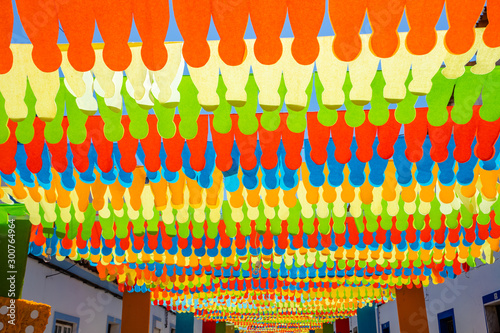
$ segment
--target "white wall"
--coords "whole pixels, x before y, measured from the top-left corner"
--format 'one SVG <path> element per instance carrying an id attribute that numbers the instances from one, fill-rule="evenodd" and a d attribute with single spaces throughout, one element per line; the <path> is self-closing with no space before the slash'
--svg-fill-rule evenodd
<path id="1" fill-rule="evenodd" d="M 54 311 L 80 318 L 79 333 L 91 333 L 106 332 L 107 319 L 108 315 L 121 320 L 121 300 L 102 290 L 85 284 L 78 280 L 63 274 L 33 259 L 29 258 L 27 264 L 22 298 L 51 305 L 52 313 L 45 332 L 52 333 L 53 317 Z M 430 333 L 439 333 L 437 317 L 438 313 L 454 308 L 457 333 L 486 333 L 485 315 L 482 297 L 486 295 L 500 290 L 500 261 L 494 264 L 479 266 L 453 280 L 447 280 L 444 284 L 436 285 L 431 285 L 425 289 L 427 313 L 429 324 Z M 396 301 L 381 305 L 378 309 L 378 325 L 390 322 L 391 333 L 400 333 Z M 170 328 L 175 326 L 175 314 L 169 313 L 169 325 L 165 329 L 165 308 L 158 306 L 151 306 L 151 314 L 161 319 L 161 333 L 170 333 Z M 202 333 L 202 322 L 195 319 L 194 333 Z M 351 322 L 351 328 L 357 326 L 357 321 L 352 317 Z"/>
<path id="2" fill-rule="evenodd" d="M 378 314 L 378 318 L 377 322 L 380 333 L 381 331 L 381 325 L 390 322 L 390 333 L 400 333 L 398 316 L 397 309 L 397 305 L 395 301 L 393 301 L 385 304 L 381 305 L 377 308 Z"/>
<path id="3" fill-rule="evenodd" d="M 22 297 L 24 299 L 46 304 L 52 307 L 51 314 L 46 327 L 45 333 L 52 333 L 55 311 L 68 315 L 80 318 L 79 333 L 106 333 L 108 315 L 121 320 L 122 300 L 102 290 L 86 284 L 76 279 L 64 274 L 56 274 L 59 272 L 43 264 L 32 258 L 28 258 Z M 151 305 L 151 324 L 153 315 L 161 319 L 161 333 L 170 333 L 170 327 L 175 327 L 175 314 L 170 313 L 168 317 L 169 325 L 165 329 L 165 309 L 160 306 L 155 306 Z M 194 332 L 201 333 L 201 329 Z M 58 275 L 51 276 L 53 273 Z"/>
<path id="4" fill-rule="evenodd" d="M 484 307 L 482 297 L 500 290 L 500 260 L 493 264 L 489 265 L 481 264 L 453 280 L 448 278 L 445 283 L 437 285 L 432 284 L 424 289 L 426 300 L 426 307 L 430 333 L 439 333 L 438 321 L 437 318 L 438 314 L 453 308 L 457 333 L 487 333 Z M 379 326 L 390 321 L 390 333 L 400 333 L 397 312 L 396 301 L 379 306 Z"/>
<path id="5" fill-rule="evenodd" d="M 353 316 L 349 318 L 350 326 L 351 331 L 358 326 L 357 320 L 357 316 Z"/>
<path id="6" fill-rule="evenodd" d="M 194 321 L 194 328 L 193 332 L 196 333 L 202 333 L 203 321 L 195 318 Z M 181 333 L 180 331 L 179 333 Z"/>

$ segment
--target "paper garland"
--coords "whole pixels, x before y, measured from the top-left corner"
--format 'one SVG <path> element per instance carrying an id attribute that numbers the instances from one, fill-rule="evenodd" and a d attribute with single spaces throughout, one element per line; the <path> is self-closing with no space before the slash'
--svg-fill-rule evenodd
<path id="1" fill-rule="evenodd" d="M 382 197 L 389 201 L 396 199 L 395 190 L 399 183 L 405 203 L 414 201 L 416 184 L 420 184 L 426 194 L 423 199 L 430 203 L 434 197 L 434 185 L 438 182 L 440 190 L 439 199 L 447 205 L 454 201 L 453 191 L 457 183 L 469 189 L 464 192 L 470 199 L 474 194 L 478 174 L 483 178 L 481 192 L 489 201 L 496 198 L 496 180 L 498 176 L 498 137 L 500 122 L 491 123 L 478 119 L 477 113 L 467 125 L 454 125 L 450 122 L 441 127 L 432 127 L 425 123 L 425 110 L 419 110 L 417 120 L 408 125 L 405 136 L 399 136 L 400 128 L 392 122 L 379 128 L 368 124 L 355 131 L 342 121 L 330 128 L 319 125 L 313 112 L 309 114 L 309 138 L 304 141 L 304 133 L 293 134 L 284 125 L 272 133 L 261 128 L 252 136 L 246 136 L 237 131 L 222 136 L 211 128 L 212 141 L 206 141 L 209 131 L 208 116 L 198 118 L 199 135 L 187 142 L 179 136 L 163 140 L 152 129 L 146 138 L 139 140 L 132 138 L 129 133 L 116 144 L 105 140 L 105 126 L 99 117 L 89 118 L 90 137 L 81 144 L 67 144 L 63 138 L 56 144 L 45 143 L 43 139 L 43 122 L 35 121 L 36 135 L 29 144 L 19 145 L 12 134 L 2 148 L 0 168 L 2 180 L 14 189 L 17 198 L 27 198 L 21 184 L 31 189 L 38 186 L 53 194 L 57 186 L 60 198 L 69 198 L 69 192 L 76 189 L 81 201 L 77 205 L 85 212 L 90 190 L 102 201 L 108 187 L 117 201 L 129 187 L 132 200 L 140 207 L 143 189 L 162 203 L 156 203 L 158 208 L 167 204 L 165 190 L 169 187 L 176 205 L 184 201 L 184 189 L 187 184 L 192 197 L 191 202 L 196 205 L 200 203 L 201 194 L 206 190 L 208 197 L 206 204 L 215 208 L 223 178 L 225 190 L 231 194 L 231 203 L 239 208 L 245 200 L 251 201 L 251 207 L 257 207 L 260 201 L 259 192 L 264 189 L 273 208 L 279 201 L 277 189 L 284 189 L 283 199 L 289 209 L 295 205 L 297 192 L 306 193 L 309 204 L 316 204 L 320 187 L 327 202 L 334 202 L 337 196 L 335 188 L 341 189 L 344 202 L 353 203 L 355 188 L 359 188 L 362 201 L 367 204 L 371 203 L 374 189 L 383 188 Z M 156 128 L 156 117 L 150 115 L 147 119 L 150 128 Z M 68 207 L 68 199 L 63 199 L 59 207 Z M 243 198 L 243 188 L 248 191 L 248 198 Z M 146 167 L 141 169 L 135 156 Z M 50 194 L 50 201 L 55 202 L 55 196 Z M 147 178 L 151 186 L 144 187 Z M 284 113 L 281 124 L 287 120 Z"/>
<path id="2" fill-rule="evenodd" d="M 390 8 L 386 1 L 315 1 L 277 0 L 271 4 L 260 1 L 174 0 L 171 13 L 168 1 L 74 1 L 63 3 L 16 1 L 16 9 L 32 45 L 10 45 L 14 15 L 11 1 L 5 2 L 0 27 L 0 153 L 1 201 L 23 203 L 31 216 L 31 254 L 90 261 L 104 280 L 117 281 L 119 288 L 151 293 L 152 301 L 177 312 L 193 312 L 199 320 L 228 322 L 243 331 L 298 332 L 356 314 L 356 308 L 395 299 L 395 288 L 424 286 L 467 272 L 480 259 L 489 264 L 500 249 L 498 136 L 500 132 L 496 63 L 500 58 L 499 5 L 489 4 L 487 28 L 474 28 L 485 0 L 393 1 Z M 184 42 L 165 43 L 172 13 Z M 317 37 L 327 13 L 336 36 Z M 444 6 L 449 24 L 449 31 L 434 31 Z M 133 20 L 143 44 L 128 44 Z M 294 38 L 279 38 L 288 15 Z M 206 41 L 211 20 L 216 28 L 221 41 Z M 105 45 L 92 44 L 96 21 Z M 359 35 L 366 14 L 373 34 Z M 70 45 L 56 45 L 61 25 Z M 249 18 L 257 40 L 244 39 Z M 397 33 L 402 17 L 406 17 L 410 32 Z M 475 56 L 476 65 L 464 67 Z"/>
<path id="3" fill-rule="evenodd" d="M 288 14 L 295 39 L 292 48 L 293 57 L 298 64 L 311 65 L 319 55 L 319 46 L 317 38 L 327 10 L 335 36 L 330 48 L 338 59 L 351 62 L 367 47 L 379 58 L 389 58 L 405 45 L 408 52 L 419 56 L 432 51 L 437 42 L 435 28 L 443 8 L 444 0 L 422 2 L 401 0 L 393 1 L 390 5 L 381 0 L 345 2 L 338 0 L 329 1 L 327 9 L 325 0 L 316 0 L 305 3 L 295 0 L 279 0 L 270 5 L 266 2 L 254 0 L 243 0 L 236 3 L 218 0 L 205 0 L 201 2 L 176 0 L 172 2 L 175 21 L 184 41 L 183 56 L 191 67 L 202 67 L 210 60 L 211 52 L 206 40 L 212 18 L 220 39 L 220 46 L 216 52 L 227 65 L 236 66 L 244 62 L 247 50 L 243 41 L 249 18 L 256 36 L 255 56 L 263 65 L 272 65 L 278 62 L 283 52 L 280 36 Z M 104 59 L 108 67 L 116 71 L 126 70 L 132 60 L 132 54 L 127 46 L 133 18 L 144 46 L 142 57 L 145 65 L 151 70 L 161 69 L 169 59 L 164 44 L 169 26 L 169 2 L 163 1 L 143 3 L 131 0 L 117 2 L 109 0 L 84 4 L 80 1 L 60 4 L 53 0 L 38 4 L 23 0 L 16 3 L 18 13 L 24 28 L 33 46 L 33 58 L 37 67 L 46 72 L 52 72 L 61 65 L 62 57 L 57 45 L 60 24 L 69 42 L 69 58 L 73 67 L 79 71 L 91 70 L 95 58 L 90 46 L 93 39 L 95 22 L 106 45 Z M 471 48 L 475 41 L 473 30 L 485 4 L 483 0 L 466 1 L 448 0 L 445 7 L 450 28 L 445 37 L 446 48 L 453 54 L 463 54 Z M 1 35 L 5 36 L 2 46 L 3 63 L 1 73 L 7 72 L 12 64 L 12 54 L 8 48 L 13 28 L 13 10 L 11 1 L 4 1 L 4 20 L 0 28 Z M 493 4 L 488 12 L 489 23 L 483 40 L 490 47 L 500 47 L 500 40 L 497 29 L 499 17 L 497 8 Z M 362 46 L 359 35 L 366 12 L 374 35 L 368 45 Z M 400 41 L 397 30 L 405 11 L 410 30 L 407 44 Z"/>
<path id="4" fill-rule="evenodd" d="M 256 130 L 255 113 L 264 111 L 269 121 L 265 128 L 272 131 L 278 113 L 282 110 L 294 115 L 287 125 L 292 132 L 299 132 L 305 129 L 304 112 L 320 110 L 320 122 L 327 127 L 336 123 L 337 111 L 344 104 L 348 112 L 347 123 L 352 127 L 359 127 L 364 121 L 363 106 L 371 103 L 372 112 L 368 115 L 369 122 L 379 127 L 387 122 L 389 103 L 398 103 L 396 120 L 405 125 L 415 118 L 414 106 L 419 96 L 424 96 L 431 111 L 429 122 L 434 126 L 442 126 L 448 118 L 444 110 L 453 94 L 456 103 L 450 115 L 455 123 L 465 124 L 471 119 L 471 108 L 481 94 L 485 106 L 480 113 L 482 120 L 495 121 L 499 117 L 493 106 L 498 102 L 495 83 L 498 75 L 495 64 L 500 58 L 500 49 L 491 49 L 480 43 L 463 55 L 449 55 L 442 44 L 440 50 L 426 56 L 413 56 L 408 53 L 400 53 L 389 59 L 380 59 L 369 55 L 363 56 L 351 63 L 342 63 L 327 55 L 319 57 L 316 65 L 302 66 L 287 58 L 270 67 L 247 60 L 242 66 L 232 67 L 221 64 L 220 59 L 212 59 L 209 64 L 201 68 L 189 68 L 189 76 L 183 76 L 185 63 L 181 55 L 181 43 L 166 45 L 171 51 L 171 63 L 159 71 L 149 71 L 140 61 L 141 47 L 132 47 L 133 63 L 124 73 L 111 71 L 103 62 L 103 49 L 96 48 L 97 61 L 92 71 L 76 72 L 67 62 L 67 53 L 63 52 L 62 72 L 66 78 L 60 81 L 58 72 L 44 73 L 35 68 L 30 57 L 31 45 L 19 45 L 14 47 L 15 63 L 13 69 L 0 79 L 0 91 L 5 101 L 5 111 L 8 118 L 14 121 L 30 124 L 35 115 L 47 122 L 55 122 L 54 127 L 58 127 L 62 116 L 66 114 L 74 121 L 79 122 L 74 131 L 81 129 L 86 117 L 98 111 L 103 118 L 119 127 L 118 114 L 124 112 L 141 118 L 151 109 L 167 123 L 172 114 L 178 112 L 183 120 L 181 135 L 188 140 L 196 135 L 196 128 L 191 128 L 202 108 L 217 115 L 215 126 L 220 133 L 227 132 L 231 122 L 228 116 L 234 110 L 248 120 L 239 124 L 243 133 L 250 134 Z M 109 133 L 108 140 L 117 141 L 122 133 Z M 477 51 L 476 66 L 465 67 Z M 171 125 L 161 135 L 173 136 Z M 485 29 L 477 28 L 476 34 L 481 37 Z M 321 38 L 322 47 L 327 48 L 325 36 Z M 292 40 L 284 39 L 286 46 Z M 439 70 L 444 61 L 446 68 Z M 214 49 L 217 45 L 211 42 L 210 46 Z"/>

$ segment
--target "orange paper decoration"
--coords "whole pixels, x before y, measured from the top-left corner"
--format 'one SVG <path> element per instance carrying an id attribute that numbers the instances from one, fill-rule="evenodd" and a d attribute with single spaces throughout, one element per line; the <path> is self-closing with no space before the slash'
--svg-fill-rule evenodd
<path id="1" fill-rule="evenodd" d="M 132 23 L 132 0 L 91 0 L 98 26 L 100 32 L 105 44 L 103 51 L 103 57 L 104 61 L 109 68 L 114 71 L 122 71 L 128 68 L 132 59 L 132 54 L 128 44 Z"/>
<path id="2" fill-rule="evenodd" d="M 211 14 L 210 4 L 210 0 L 172 0 L 176 22 L 184 41 L 183 50 L 183 56 L 188 65 L 198 68 L 204 66 L 208 61 L 210 57 L 210 49 L 206 39 L 209 31 Z"/>
<path id="3" fill-rule="evenodd" d="M 483 37 L 484 42 L 487 46 L 491 48 L 495 48 L 500 47 L 500 1 L 489 1 L 487 8 L 488 19 L 489 23 L 484 32 Z"/>
<path id="4" fill-rule="evenodd" d="M 213 20 L 218 32 L 220 39 L 218 50 L 220 58 L 228 65 L 233 66 L 238 66 L 244 61 L 246 53 L 246 46 L 244 37 L 248 21 L 249 11 L 249 0 L 241 0 L 237 1 L 231 0 L 211 0 L 211 8 Z"/>
<path id="5" fill-rule="evenodd" d="M 167 50 L 164 44 L 169 26 L 169 5 L 168 0 L 134 0 L 132 4 L 134 20 L 143 43 L 141 50 L 141 54 L 143 62 L 149 70 L 156 71 L 162 69 L 167 62 L 168 58 Z"/>
<path id="6" fill-rule="evenodd" d="M 317 37 L 323 21 L 325 10 L 325 0 L 311 0 L 307 1 L 293 0 L 287 0 L 290 23 L 294 33 L 294 40 L 292 44 L 292 55 L 299 64 L 308 65 L 315 61 L 319 53 L 319 45 Z"/>
<path id="7" fill-rule="evenodd" d="M 16 1 L 18 11 L 23 27 L 33 46 L 32 57 L 35 64 L 42 72 L 54 72 L 60 67 L 62 60 L 62 55 L 60 50 L 57 45 L 59 29 L 59 23 L 56 3 L 52 0 L 39 1 L 25 0 Z"/>
<path id="8" fill-rule="evenodd" d="M 382 0 L 368 0 L 368 14 L 373 31 L 373 33 L 370 38 L 370 48 L 375 55 L 381 58 L 388 58 L 394 55 L 398 50 L 400 42 L 397 30 L 402 17 L 406 0 L 394 0 L 390 1 Z"/>
<path id="9" fill-rule="evenodd" d="M 443 9 L 444 4 L 444 0 L 407 0 L 406 5 L 406 15 L 410 29 L 406 38 L 406 45 L 409 52 L 415 55 L 424 55 L 433 50 L 437 42 L 437 34 L 435 28 Z"/>
<path id="10" fill-rule="evenodd" d="M 253 28 L 257 37 L 254 48 L 255 58 L 262 64 L 267 65 L 271 65 L 277 62 L 281 57 L 283 49 L 280 38 L 286 17 L 287 9 L 286 4 L 286 0 L 275 0 L 271 1 L 261 0 L 250 0 L 250 15 Z"/>
<path id="11" fill-rule="evenodd" d="M 12 36 L 13 26 L 13 11 L 12 4 L 11 0 L 0 0 L 0 8 L 3 8 L 0 12 L 0 74 L 4 74 L 10 71 L 13 63 L 13 57 L 12 52 L 10 49 L 10 45 Z"/>
<path id="12" fill-rule="evenodd" d="M 359 33 L 361 29 L 366 12 L 367 0 L 354 0 L 350 1 L 340 0 L 329 0 L 329 9 L 330 19 L 335 35 L 333 43 L 333 52 L 339 60 L 349 62 L 354 60 L 359 56 L 362 47 Z"/>
<path id="13" fill-rule="evenodd" d="M 474 44 L 475 40 L 475 24 L 484 6 L 484 0 L 446 0 L 446 6 L 449 25 L 449 29 L 446 34 L 445 39 L 445 45 L 448 51 L 453 54 L 463 54 L 470 50 Z"/>
<path id="14" fill-rule="evenodd" d="M 69 42 L 69 46 L 67 54 L 69 62 L 75 70 L 82 72 L 88 71 L 93 68 L 95 61 L 95 54 L 92 45 L 95 27 L 95 17 L 92 7 L 84 0 L 75 0 L 71 1 L 65 1 L 60 3 L 58 12 L 60 23 Z"/>

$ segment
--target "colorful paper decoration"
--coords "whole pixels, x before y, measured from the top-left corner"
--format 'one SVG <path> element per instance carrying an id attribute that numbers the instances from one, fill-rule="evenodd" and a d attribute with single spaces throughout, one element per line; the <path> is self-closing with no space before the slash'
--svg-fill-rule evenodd
<path id="1" fill-rule="evenodd" d="M 16 1 L 19 18 L 32 44 L 10 45 L 14 15 L 11 2 L 4 3 L 0 26 L 0 168 L 2 203 L 24 203 L 31 220 L 30 254 L 90 261 L 103 280 L 116 281 L 122 291 L 150 292 L 152 301 L 192 318 L 219 322 L 216 331 L 235 328 L 248 332 L 303 332 L 356 314 L 357 308 L 393 300 L 399 287 L 418 288 L 453 278 L 475 266 L 478 260 L 491 263 L 500 245 L 498 165 L 500 123 L 497 105 L 500 50 L 498 27 L 499 6 L 494 2 L 488 5 L 488 26 L 475 27 L 486 3 L 482 0 L 394 1 L 367 0 L 357 1 L 294 1 L 225 0 L 177 1 L 154 0 L 43 2 Z M 174 20 L 184 42 L 165 41 Z M 435 31 L 444 8 L 450 26 L 448 31 Z M 128 43 L 133 21 L 143 43 Z M 280 38 L 288 17 L 294 38 Z M 326 24 L 331 26 L 336 35 L 318 37 Z M 220 39 L 207 41 L 212 21 Z M 70 44 L 58 45 L 59 25 Z M 360 34 L 366 16 L 373 34 Z M 96 23 L 104 44 L 93 43 Z M 398 32 L 401 21 L 406 19 L 410 32 Z M 246 39 L 250 20 L 256 39 Z"/>
<path id="2" fill-rule="evenodd" d="M 118 121 L 118 113 L 147 114 L 146 110 L 153 110 L 157 116 L 167 119 L 170 114 L 177 113 L 192 126 L 202 109 L 215 112 L 217 131 L 226 133 L 230 125 L 229 113 L 237 113 L 253 121 L 239 123 L 240 129 L 244 134 L 252 134 L 255 129 L 252 114 L 264 112 L 266 120 L 264 127 L 268 130 L 274 130 L 278 112 L 285 109 L 292 115 L 286 125 L 294 132 L 304 131 L 306 122 L 304 116 L 306 111 L 320 111 L 320 123 L 326 126 L 334 125 L 343 104 L 347 110 L 346 122 L 352 127 L 360 127 L 366 119 L 361 107 L 371 103 L 371 111 L 368 116 L 370 123 L 379 126 L 387 122 L 389 105 L 397 102 L 396 120 L 403 125 L 415 120 L 414 105 L 429 106 L 431 114 L 428 118 L 434 127 L 443 125 L 448 117 L 445 111 L 453 92 L 455 100 L 451 118 L 461 125 L 470 121 L 472 113 L 471 108 L 483 90 L 483 102 L 486 107 L 481 113 L 481 119 L 494 122 L 498 117 L 490 105 L 496 102 L 495 81 L 498 74 L 494 64 L 500 57 L 500 50 L 488 48 L 479 38 L 469 51 L 463 55 L 454 55 L 447 52 L 443 43 L 444 33 L 438 33 L 438 45 L 431 53 L 421 56 L 413 55 L 401 48 L 394 56 L 380 60 L 364 49 L 358 58 L 350 63 L 341 63 L 330 52 L 330 37 L 319 37 L 319 55 L 316 61 L 317 73 L 311 62 L 303 66 L 293 59 L 293 49 L 298 40 L 282 39 L 283 55 L 280 61 L 271 67 L 260 64 L 254 54 L 254 41 L 246 41 L 247 54 L 236 67 L 228 65 L 216 53 L 203 60 L 204 64 L 197 67 L 188 66 L 190 76 L 182 76 L 184 65 L 181 52 L 185 53 L 185 45 L 178 43 L 156 46 L 161 52 L 159 61 L 163 64 L 167 51 L 171 59 L 165 66 L 154 71 L 151 58 L 146 64 L 140 55 L 148 50 L 149 46 L 131 48 L 131 64 L 124 67 L 126 79 L 121 71 L 115 72 L 106 66 L 106 47 L 96 45 L 95 62 L 90 71 L 80 72 L 71 66 L 71 47 L 63 52 L 61 68 L 65 78 L 57 80 L 57 72 L 45 73 L 38 71 L 30 57 L 31 45 L 12 45 L 15 56 L 13 68 L 3 76 L 0 91 L 5 101 L 6 116 L 18 122 L 30 117 L 29 111 L 34 103 L 36 115 L 47 122 L 65 114 L 70 117 L 77 112 L 92 115 L 98 111 L 103 119 Z M 477 51 L 477 64 L 472 67 L 463 67 Z M 362 44 L 367 46 L 375 36 L 361 35 Z M 212 40 L 207 46 L 214 51 L 222 44 Z M 191 133 L 181 133 L 184 138 L 191 138 L 197 133 L 194 127 Z M 485 28 L 477 28 L 476 35 L 480 38 Z M 65 102 L 56 108 L 58 95 Z M 403 42 L 408 34 L 399 33 L 399 37 Z M 26 99 L 32 92 L 36 100 Z M 443 60 L 447 66 L 440 70 Z M 381 60 L 381 71 L 376 70 Z M 72 105 L 73 111 L 68 110 L 68 104 Z"/>
<path id="3" fill-rule="evenodd" d="M 256 59 L 265 66 L 279 63 L 283 48 L 279 39 L 288 13 L 295 40 L 291 52 L 297 64 L 308 65 L 315 61 L 319 53 L 317 38 L 322 24 L 331 24 L 335 35 L 332 48 L 335 55 L 341 61 L 353 61 L 358 57 L 363 47 L 359 35 L 366 13 L 374 34 L 370 41 L 370 49 L 376 57 L 387 58 L 395 55 L 401 44 L 397 29 L 406 9 L 408 24 L 410 28 L 410 39 L 406 46 L 411 54 L 422 55 L 431 52 L 435 44 L 435 28 L 444 4 L 444 0 L 434 1 L 394 1 L 389 5 L 383 1 L 377 0 L 344 2 L 336 0 L 329 1 L 329 23 L 323 22 L 327 3 L 323 0 L 317 0 L 304 3 L 291 0 L 276 1 L 272 4 L 255 0 L 246 0 L 235 2 L 223 0 L 207 0 L 202 2 L 184 1 L 173 1 L 173 10 L 176 22 L 185 43 L 183 54 L 188 64 L 196 68 L 204 66 L 208 61 L 211 51 L 206 41 L 212 18 L 220 38 L 219 54 L 222 60 L 229 66 L 241 65 L 245 58 L 247 49 L 243 42 L 249 18 L 256 36 Z M 79 57 L 75 52 L 69 59 L 75 68 L 82 70 L 92 63 L 92 56 L 89 52 L 88 45 L 95 22 L 106 45 L 104 58 L 107 66 L 113 70 L 125 70 L 131 62 L 131 54 L 126 45 L 134 16 L 139 35 L 145 46 L 143 57 L 144 63 L 152 70 L 160 69 L 166 60 L 165 47 L 153 44 L 164 40 L 169 26 L 169 5 L 162 1 L 148 1 L 140 4 L 130 0 L 119 3 L 111 0 L 84 7 L 81 1 L 60 6 L 55 3 L 34 4 L 23 0 L 16 6 L 23 26 L 34 47 L 34 62 L 42 71 L 53 72 L 61 63 L 61 55 L 57 48 L 57 42 L 59 21 L 63 24 L 72 50 L 84 50 Z M 445 41 L 448 50 L 453 54 L 462 55 L 474 45 L 475 38 L 473 30 L 485 4 L 484 0 L 465 1 L 461 0 L 448 0 L 445 7 L 450 28 Z M 487 35 L 487 45 L 495 47 L 495 5 L 491 9 L 493 25 Z M 10 40 L 13 22 L 7 9 L 7 19 L 2 30 Z M 158 54 L 159 58 L 154 64 L 152 54 Z M 7 63 L 4 72 L 9 68 Z M 149 20 L 144 20 L 146 14 Z"/>

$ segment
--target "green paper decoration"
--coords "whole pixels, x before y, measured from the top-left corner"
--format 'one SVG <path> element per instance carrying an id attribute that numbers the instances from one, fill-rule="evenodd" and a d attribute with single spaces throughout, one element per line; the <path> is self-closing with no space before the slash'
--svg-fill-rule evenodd
<path id="1" fill-rule="evenodd" d="M 377 72 L 371 84 L 372 92 L 372 99 L 370 103 L 371 108 L 368 114 L 368 119 L 373 125 L 380 126 L 384 124 L 388 121 L 389 117 L 389 109 L 390 103 L 386 101 L 383 95 L 383 90 L 386 84 L 385 80 L 381 71 L 377 71 Z"/>
<path id="2" fill-rule="evenodd" d="M 238 127 L 241 132 L 246 135 L 253 135 L 257 131 L 259 126 L 259 122 L 256 116 L 256 112 L 258 105 L 258 88 L 253 74 L 250 74 L 247 84 L 245 89 L 247 94 L 247 101 L 243 106 L 235 108 L 239 117 L 238 120 Z"/>
<path id="3" fill-rule="evenodd" d="M 449 117 L 449 114 L 447 108 L 448 105 L 453 92 L 456 81 L 455 79 L 448 79 L 442 75 L 440 70 L 437 75 L 433 76 L 432 83 L 434 89 L 431 89 L 430 93 L 426 96 L 426 100 L 428 105 L 428 110 L 427 119 L 429 123 L 433 126 L 441 126 L 445 124 Z"/>
<path id="4" fill-rule="evenodd" d="M 124 129 L 121 123 L 122 113 L 120 112 L 116 112 L 110 108 L 105 104 L 104 98 L 96 94 L 96 99 L 98 104 L 99 112 L 104 122 L 104 127 L 103 131 L 105 136 L 108 141 L 115 142 L 119 141 L 123 137 L 124 133 Z"/>
<path id="5" fill-rule="evenodd" d="M 60 88 L 56 96 L 55 102 L 57 107 L 57 112 L 55 118 L 51 121 L 45 123 L 44 135 L 47 142 L 51 144 L 55 144 L 59 142 L 63 138 L 64 132 L 62 126 L 62 122 L 64 117 L 65 107 L 65 102 L 66 88 L 64 84 L 64 79 L 60 77 Z"/>
<path id="6" fill-rule="evenodd" d="M 198 131 L 198 127 L 197 120 L 201 110 L 201 107 L 197 98 L 198 91 L 195 86 L 190 76 L 184 76 L 179 85 L 178 90 L 180 93 L 180 102 L 178 106 L 178 110 L 181 120 L 179 126 L 180 135 L 187 140 L 195 138 Z"/>
<path id="7" fill-rule="evenodd" d="M 31 142 L 34 137 L 34 130 L 33 123 L 36 116 L 35 106 L 36 102 L 36 98 L 31 88 L 29 81 L 28 80 L 27 85 L 25 98 L 24 100 L 26 104 L 28 110 L 28 114 L 26 118 L 18 123 L 16 131 L 16 136 L 19 142 L 23 144 L 27 144 Z"/>
<path id="8" fill-rule="evenodd" d="M 69 94 L 65 94 L 66 108 L 67 117 L 69 125 L 67 131 L 67 135 L 70 142 L 74 144 L 80 144 L 84 142 L 87 136 L 87 131 L 85 125 L 88 118 L 88 115 L 80 110 L 77 105 L 76 99 L 73 95 Z"/>
<path id="9" fill-rule="evenodd" d="M 486 75 L 485 80 L 484 86 L 482 92 L 482 97 L 483 105 L 479 112 L 480 117 L 485 120 L 492 122 L 498 120 L 500 116 L 500 112 L 498 111 L 498 107 L 500 104 L 500 71 L 496 66 L 493 71 Z"/>
<path id="10" fill-rule="evenodd" d="M 230 116 L 232 107 L 226 100 L 226 95 L 227 89 L 224 83 L 222 76 L 219 76 L 219 80 L 217 89 L 217 93 L 219 97 L 219 106 L 213 112 L 214 115 L 213 120 L 213 127 L 218 133 L 225 134 L 231 131 L 232 125 L 232 121 Z"/>
<path id="11" fill-rule="evenodd" d="M 148 109 L 143 108 L 136 102 L 134 98 L 130 96 L 126 88 L 126 77 L 124 80 L 121 91 L 126 110 L 130 120 L 129 131 L 132 137 L 140 140 L 146 138 L 149 132 L 149 128 L 147 120 L 148 114 Z"/>
<path id="12" fill-rule="evenodd" d="M 395 112 L 395 117 L 397 121 L 401 124 L 408 124 L 415 120 L 416 114 L 415 104 L 419 96 L 413 94 L 409 91 L 408 87 L 412 79 L 412 73 L 410 72 L 405 83 L 407 91 L 404 99 L 399 103 L 397 105 Z"/>
<path id="13" fill-rule="evenodd" d="M 364 111 L 363 106 L 357 105 L 352 102 L 347 96 L 350 96 L 350 92 L 352 88 L 352 85 L 349 72 L 347 72 L 346 77 L 343 88 L 345 96 L 346 96 L 344 104 L 345 104 L 346 108 L 345 120 L 347 125 L 353 127 L 359 127 L 364 123 L 366 116 Z"/>
<path id="14" fill-rule="evenodd" d="M 6 113 L 5 106 L 5 100 L 0 92 L 0 144 L 2 144 L 6 142 L 10 136 L 10 130 L 8 126 L 7 126 L 9 119 Z"/>
<path id="15" fill-rule="evenodd" d="M 321 82 L 318 74 L 315 72 L 313 76 L 314 83 L 316 92 L 316 96 L 319 107 L 318 116 L 317 114 L 318 120 L 323 126 L 333 126 L 336 122 L 338 118 L 337 110 L 332 110 L 324 106 L 323 101 L 323 97 L 324 87 Z"/>
<path id="16" fill-rule="evenodd" d="M 451 112 L 451 117 L 454 122 L 458 124 L 464 124 L 470 121 L 473 115 L 473 108 L 481 93 L 485 80 L 485 76 L 472 74 L 470 67 L 466 67 L 464 75 L 457 79 L 454 92 L 454 100 L 455 104 Z"/>

